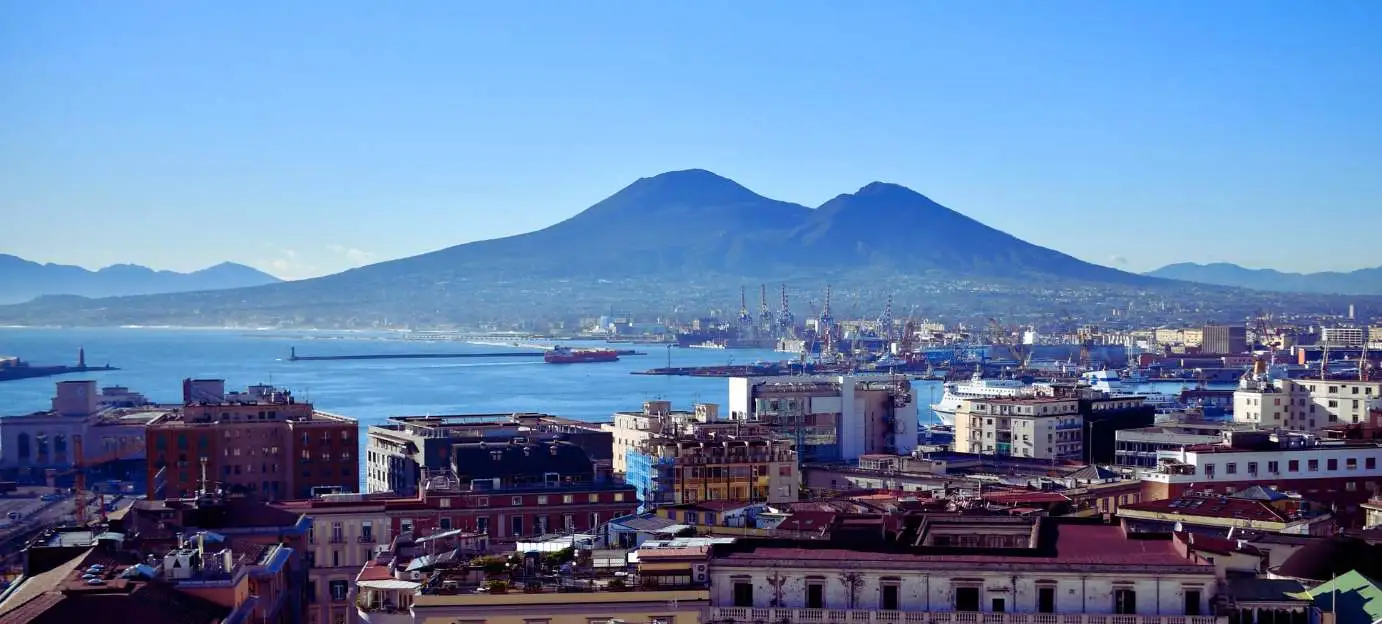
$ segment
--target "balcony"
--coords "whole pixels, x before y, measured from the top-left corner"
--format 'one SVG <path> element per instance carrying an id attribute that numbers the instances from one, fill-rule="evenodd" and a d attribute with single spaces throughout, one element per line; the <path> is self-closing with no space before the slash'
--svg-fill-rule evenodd
<path id="1" fill-rule="evenodd" d="M 708 623 L 741 623 L 766 622 L 776 624 L 813 623 L 826 624 L 1096 624 L 1226 624 L 1228 617 L 1169 615 L 1128 615 L 1069 613 L 1064 614 L 987 612 L 949 612 L 818 609 L 711 607 Z"/>

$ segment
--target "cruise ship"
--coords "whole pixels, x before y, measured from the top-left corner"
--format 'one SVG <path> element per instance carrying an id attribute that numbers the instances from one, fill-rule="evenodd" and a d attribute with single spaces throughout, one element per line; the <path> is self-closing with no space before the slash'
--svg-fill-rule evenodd
<path id="1" fill-rule="evenodd" d="M 942 400 L 930 406 L 935 415 L 944 425 L 953 426 L 955 413 L 964 400 L 980 398 L 1010 398 L 1035 396 L 1038 392 L 1038 388 L 1017 380 L 985 379 L 977 371 L 970 380 L 963 382 L 953 382 L 945 384 Z"/>

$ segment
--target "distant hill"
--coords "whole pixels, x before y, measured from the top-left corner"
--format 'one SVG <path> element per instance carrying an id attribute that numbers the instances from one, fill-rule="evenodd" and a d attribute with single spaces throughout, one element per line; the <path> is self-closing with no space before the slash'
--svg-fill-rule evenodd
<path id="1" fill-rule="evenodd" d="M 76 295 L 90 298 L 237 288 L 280 282 L 278 278 L 244 265 L 226 262 L 191 273 L 159 271 L 133 264 L 119 264 L 92 271 L 76 266 L 32 262 L 12 255 L 0 254 L 0 303 L 18 303 L 46 295 Z"/>
<path id="2" fill-rule="evenodd" d="M 119 298 L 78 305 L 54 298 L 0 309 L 0 321 L 22 323 L 45 319 L 84 324 L 218 324 L 226 322 L 328 326 L 388 322 L 420 325 L 527 318 L 553 311 L 567 315 L 605 313 L 614 308 L 663 313 L 710 301 L 722 302 L 742 284 L 796 282 L 816 291 L 833 279 L 837 289 L 852 287 L 880 292 L 925 291 L 938 283 L 978 280 L 981 288 L 1002 280 L 1020 289 L 1049 290 L 1056 286 L 1172 288 L 1172 283 L 1084 262 L 993 229 L 901 186 L 875 182 L 814 209 L 761 196 L 733 181 L 705 170 L 685 170 L 643 178 L 574 216 L 541 230 L 509 237 L 468 243 L 412 257 L 383 262 L 320 278 L 223 291 Z"/>
<path id="3" fill-rule="evenodd" d="M 1330 294 L 1382 295 L 1382 267 L 1355 270 L 1350 272 L 1289 273 L 1268 269 L 1250 269 L 1229 263 L 1176 263 L 1144 274 L 1149 276 L 1208 284 L 1270 291 Z"/>

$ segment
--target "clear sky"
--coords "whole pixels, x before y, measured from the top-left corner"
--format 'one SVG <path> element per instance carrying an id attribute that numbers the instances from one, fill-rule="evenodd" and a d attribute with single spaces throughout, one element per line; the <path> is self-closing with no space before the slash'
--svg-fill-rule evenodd
<path id="1" fill-rule="evenodd" d="M 707 168 L 768 196 L 813 206 L 875 180 L 901 183 L 997 228 L 1094 262 L 1140 271 L 1176 261 L 1221 261 L 1306 271 L 1382 265 L 1376 229 L 1382 206 L 1382 3 L 1375 0 L 1055 1 L 700 1 L 693 3 L 520 1 L 85 2 L 0 2 L 0 253 L 94 267 L 125 261 L 185 271 L 232 259 L 293 279 L 538 228 L 568 217 L 640 177 L 675 169 Z"/>

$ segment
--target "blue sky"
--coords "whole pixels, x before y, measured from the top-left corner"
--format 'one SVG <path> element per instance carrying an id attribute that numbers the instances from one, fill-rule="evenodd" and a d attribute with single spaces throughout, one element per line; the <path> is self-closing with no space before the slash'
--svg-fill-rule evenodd
<path id="1" fill-rule="evenodd" d="M 44 2 L 0 2 L 0 253 L 94 267 L 123 261 L 186 271 L 230 259 L 296 278 L 538 228 L 568 217 L 640 177 L 691 167 L 711 169 L 770 197 L 814 205 L 875 180 L 901 183 L 997 228 L 1093 262 L 1141 271 L 1174 261 L 1220 261 L 1307 271 L 1382 265 L 1382 244 L 1343 236 L 1382 216 L 1382 2 L 1289 2 L 1272 0 L 992 2 L 455 2 Z"/>

